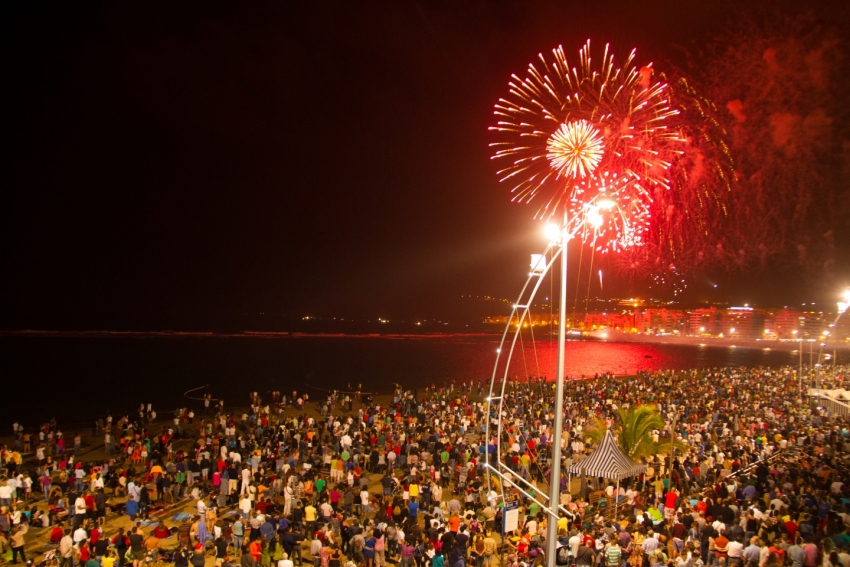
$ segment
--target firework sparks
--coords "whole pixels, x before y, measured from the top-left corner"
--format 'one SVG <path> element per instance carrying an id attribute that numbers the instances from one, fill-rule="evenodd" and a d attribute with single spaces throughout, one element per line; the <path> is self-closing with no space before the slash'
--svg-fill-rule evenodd
<path id="1" fill-rule="evenodd" d="M 667 83 L 653 80 L 651 64 L 639 69 L 633 63 L 635 51 L 630 54 L 622 68 L 617 68 L 607 46 L 598 68 L 592 65 L 589 41 L 579 52 L 579 67 L 571 67 L 561 47 L 554 50 L 549 60 L 540 55 L 540 65 L 530 64 L 527 78 L 512 77 L 508 98 L 500 99 L 494 110 L 499 122 L 490 129 L 499 139 L 491 144 L 495 151 L 493 158 L 504 164 L 499 173 L 501 181 L 512 184 L 513 200 L 519 202 L 541 201 L 536 217 L 545 219 L 565 211 L 575 233 L 602 252 L 641 245 L 649 224 L 653 190 L 669 188 L 668 170 L 681 154 L 685 139 L 675 121 L 679 111 L 671 107 Z"/>
<path id="2" fill-rule="evenodd" d="M 592 126 L 585 120 L 563 123 L 550 138 L 547 142 L 547 156 L 550 161 L 551 167 L 557 171 L 559 176 L 570 178 L 583 178 L 591 174 L 596 168 L 603 154 L 603 143 L 599 131 Z"/>

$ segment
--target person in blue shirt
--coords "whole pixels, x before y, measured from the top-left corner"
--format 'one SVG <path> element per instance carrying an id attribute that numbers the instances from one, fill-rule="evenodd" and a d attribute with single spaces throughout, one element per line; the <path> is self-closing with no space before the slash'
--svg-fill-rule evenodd
<path id="1" fill-rule="evenodd" d="M 411 519 L 416 521 L 419 508 L 419 504 L 417 503 L 415 498 L 411 498 L 411 499 L 408 505 L 409 514 Z"/>
<path id="2" fill-rule="evenodd" d="M 138 512 L 138 502 L 132 499 L 128 499 L 125 506 L 125 510 L 126 514 L 130 517 L 131 522 L 134 522 L 136 516 Z"/>

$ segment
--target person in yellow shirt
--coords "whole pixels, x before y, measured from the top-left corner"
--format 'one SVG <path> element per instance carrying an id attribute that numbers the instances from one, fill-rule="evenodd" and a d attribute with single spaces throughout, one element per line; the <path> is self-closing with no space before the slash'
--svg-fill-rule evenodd
<path id="1" fill-rule="evenodd" d="M 101 563 L 102 567 L 113 567 L 117 558 L 116 552 L 114 547 L 110 546 L 107 554 L 101 557 Z"/>
<path id="2" fill-rule="evenodd" d="M 306 524 L 307 530 L 307 534 L 312 538 L 315 531 L 315 523 L 317 519 L 317 509 L 313 505 L 311 501 L 304 509 L 304 519 Z"/>
<path id="3" fill-rule="evenodd" d="M 528 480 L 530 476 L 530 471 L 529 469 L 531 461 L 529 454 L 526 452 L 521 455 L 520 460 L 520 476 L 525 479 Z"/>
<path id="4" fill-rule="evenodd" d="M 559 534 L 563 533 L 565 535 L 567 534 L 569 521 L 567 517 L 561 513 L 557 523 L 557 527 Z"/>

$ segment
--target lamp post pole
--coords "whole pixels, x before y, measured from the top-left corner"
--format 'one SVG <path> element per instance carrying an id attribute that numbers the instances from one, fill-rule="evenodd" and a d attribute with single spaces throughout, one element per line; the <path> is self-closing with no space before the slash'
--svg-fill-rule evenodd
<path id="1" fill-rule="evenodd" d="M 799 340 L 799 358 L 798 381 L 798 395 L 799 401 L 802 405 L 803 396 L 802 395 L 802 336 Z"/>
<path id="2" fill-rule="evenodd" d="M 567 293 L 567 260 L 568 226 L 565 215 L 561 236 L 561 258 L 558 333 L 557 368 L 556 378 L 554 430 L 552 448 L 552 465 L 549 492 L 549 508 L 556 516 L 560 501 L 561 453 L 561 444 L 563 424 L 563 405 L 565 374 L 565 336 Z M 557 548 L 558 525 L 553 516 L 548 519 L 546 541 L 546 557 L 548 565 L 554 567 Z"/>
<path id="3" fill-rule="evenodd" d="M 673 415 L 671 430 L 671 438 L 670 457 L 669 461 L 668 482 L 668 491 L 673 489 L 672 481 L 673 465 L 674 451 L 674 447 L 676 427 L 678 415 L 678 410 L 674 410 Z"/>

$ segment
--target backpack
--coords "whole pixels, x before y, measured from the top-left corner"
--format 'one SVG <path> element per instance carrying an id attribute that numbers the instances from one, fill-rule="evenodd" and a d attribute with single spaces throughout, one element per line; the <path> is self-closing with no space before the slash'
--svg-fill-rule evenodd
<path id="1" fill-rule="evenodd" d="M 414 549 L 413 556 L 416 559 L 422 559 L 424 556 L 424 550 L 422 544 L 418 544 Z"/>
<path id="2" fill-rule="evenodd" d="M 556 565 L 568 565 L 570 562 L 570 558 L 569 553 L 570 547 L 566 545 L 557 549 L 556 554 Z"/>

